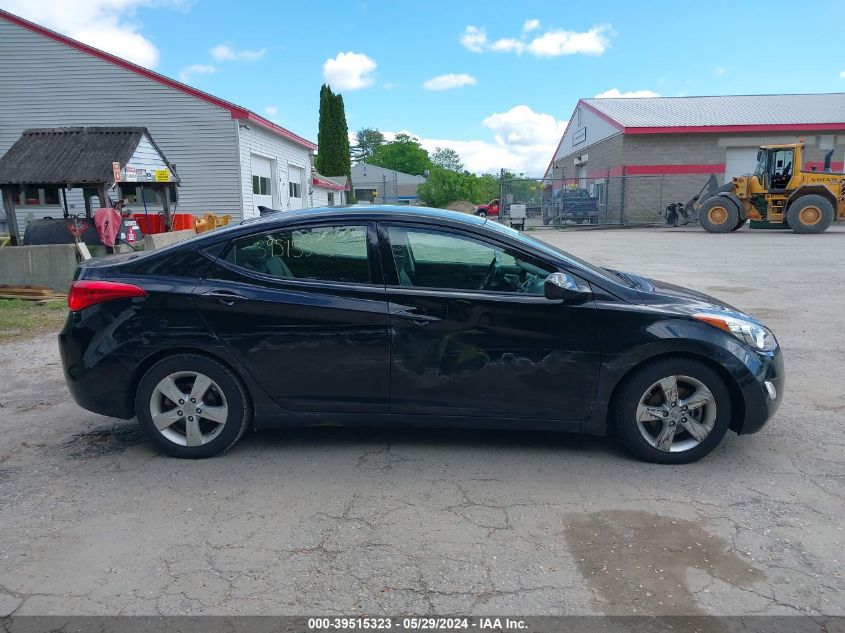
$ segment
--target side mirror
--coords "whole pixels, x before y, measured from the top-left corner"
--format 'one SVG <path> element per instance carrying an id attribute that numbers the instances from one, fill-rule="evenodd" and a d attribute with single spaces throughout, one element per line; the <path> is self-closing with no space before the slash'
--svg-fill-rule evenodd
<path id="1" fill-rule="evenodd" d="M 544 286 L 544 295 L 547 299 L 557 301 L 567 301 L 584 300 L 590 295 L 590 289 L 579 284 L 575 277 L 566 273 L 556 272 L 551 274 L 545 279 Z"/>

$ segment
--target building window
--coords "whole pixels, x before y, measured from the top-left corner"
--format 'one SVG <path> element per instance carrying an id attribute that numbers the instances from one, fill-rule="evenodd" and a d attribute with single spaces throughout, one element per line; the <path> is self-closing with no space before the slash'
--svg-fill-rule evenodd
<path id="1" fill-rule="evenodd" d="M 296 182 L 289 182 L 289 192 L 290 198 L 297 198 L 295 199 L 301 198 L 301 184 Z"/>
<path id="2" fill-rule="evenodd" d="M 253 175 L 253 194 L 260 195 L 270 195 L 270 183 L 269 178 L 262 176 Z"/>
<path id="3" fill-rule="evenodd" d="M 582 112 L 581 108 L 578 108 L 576 113 L 577 117 L 577 125 L 579 128 L 582 124 Z"/>
<path id="4" fill-rule="evenodd" d="M 20 206 L 60 206 L 59 187 L 49 187 L 41 188 L 29 186 L 24 188 L 19 199 Z"/>
<path id="5" fill-rule="evenodd" d="M 335 202 L 334 192 L 330 192 L 328 193 L 327 194 L 327 202 L 328 206 L 334 206 Z"/>

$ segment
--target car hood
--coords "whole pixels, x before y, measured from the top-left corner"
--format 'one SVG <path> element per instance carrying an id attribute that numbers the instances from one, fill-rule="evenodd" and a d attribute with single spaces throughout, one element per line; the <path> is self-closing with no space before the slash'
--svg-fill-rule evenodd
<path id="1" fill-rule="evenodd" d="M 644 303 L 648 305 L 661 305 L 669 309 L 673 309 L 683 313 L 690 314 L 698 312 L 713 312 L 729 314 L 745 318 L 752 318 L 737 308 L 715 297 L 684 287 L 658 280 L 640 277 L 631 273 L 627 274 L 638 284 L 637 290 Z"/>

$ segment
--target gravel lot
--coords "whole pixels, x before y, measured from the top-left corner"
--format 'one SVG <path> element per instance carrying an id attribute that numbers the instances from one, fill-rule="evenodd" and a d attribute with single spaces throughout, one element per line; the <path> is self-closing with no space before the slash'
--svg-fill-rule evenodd
<path id="1" fill-rule="evenodd" d="M 294 430 L 251 434 L 225 456 L 196 463 L 160 457 L 141 437 L 135 422 L 111 420 L 79 409 L 65 391 L 53 335 L 0 345 L 0 614 L 330 614 L 470 613 L 487 614 L 833 614 L 845 613 L 843 565 L 845 407 L 842 396 L 845 226 L 816 237 L 768 230 L 713 236 L 698 229 L 588 230 L 534 233 L 591 261 L 698 288 L 765 319 L 781 339 L 788 367 L 786 400 L 774 420 L 760 434 L 740 438 L 731 434 L 715 453 L 698 464 L 673 467 L 637 463 L 614 443 L 601 438 L 471 431 Z"/>

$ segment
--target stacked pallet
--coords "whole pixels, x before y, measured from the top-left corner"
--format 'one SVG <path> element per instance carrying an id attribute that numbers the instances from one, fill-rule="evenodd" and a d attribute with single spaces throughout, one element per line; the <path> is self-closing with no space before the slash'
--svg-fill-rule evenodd
<path id="1" fill-rule="evenodd" d="M 0 299 L 16 299 L 36 301 L 43 301 L 62 300 L 66 299 L 66 294 L 58 293 L 50 288 L 39 286 L 9 285 L 0 285 Z"/>

